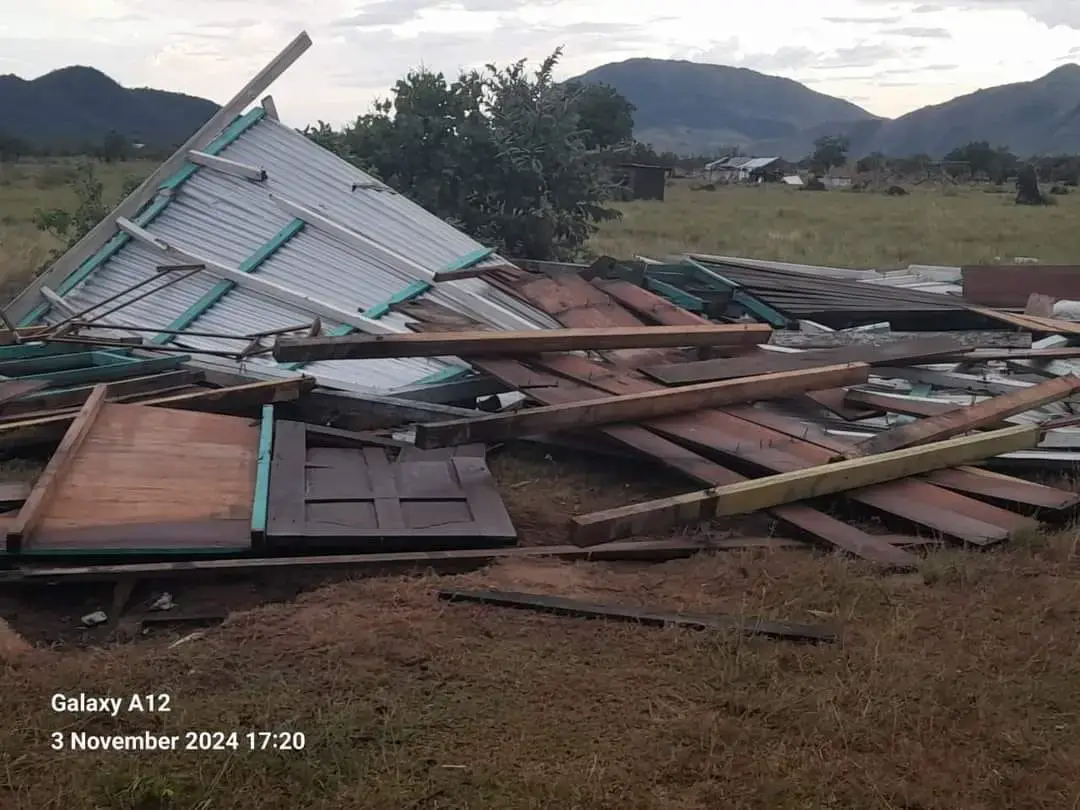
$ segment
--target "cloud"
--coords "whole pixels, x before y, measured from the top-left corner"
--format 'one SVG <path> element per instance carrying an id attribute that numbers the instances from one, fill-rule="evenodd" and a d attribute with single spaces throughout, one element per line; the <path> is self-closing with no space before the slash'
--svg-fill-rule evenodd
<path id="1" fill-rule="evenodd" d="M 914 38 L 935 39 L 952 39 L 952 34 L 944 28 L 928 27 L 909 26 L 888 29 L 883 32 L 887 34 Z"/>
<path id="2" fill-rule="evenodd" d="M 823 19 L 827 22 L 835 24 L 860 25 L 890 25 L 895 24 L 901 21 L 902 17 L 897 16 L 881 17 L 856 17 L 842 16 L 840 17 L 824 17 Z"/>
<path id="3" fill-rule="evenodd" d="M 440 5 L 432 0 L 376 0 L 361 7 L 355 15 L 333 21 L 332 25 L 336 27 L 347 27 L 364 28 L 399 25 L 411 21 L 422 11 Z"/>

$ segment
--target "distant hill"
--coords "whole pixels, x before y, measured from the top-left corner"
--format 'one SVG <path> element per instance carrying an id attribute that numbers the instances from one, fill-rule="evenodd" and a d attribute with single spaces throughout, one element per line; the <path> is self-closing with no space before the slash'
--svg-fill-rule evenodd
<path id="1" fill-rule="evenodd" d="M 25 80 L 13 75 L 0 75 L 0 134 L 21 138 L 33 144 L 53 146 L 67 146 L 90 142 L 99 144 L 110 131 L 115 131 L 132 141 L 152 147 L 166 147 L 182 143 L 220 108 L 209 100 L 182 94 L 142 88 L 126 89 L 94 68 L 75 66 L 57 70 L 33 80 Z"/>
<path id="2" fill-rule="evenodd" d="M 809 153 L 817 136 L 846 133 L 851 139 L 853 157 L 879 151 L 893 157 L 923 153 L 937 157 L 970 141 L 987 140 L 996 145 L 1007 145 L 1018 155 L 1080 153 L 1080 65 L 1067 64 L 1036 80 L 984 89 L 941 104 L 922 108 L 895 119 L 879 118 L 851 103 L 813 91 L 797 82 L 745 69 L 670 60 L 636 59 L 601 66 L 577 77 L 580 81 L 605 83 L 614 87 L 638 108 L 635 117 L 635 136 L 661 150 L 703 154 L 734 144 L 751 153 L 798 159 Z"/>
<path id="3" fill-rule="evenodd" d="M 709 151 L 724 146 L 746 146 L 763 141 L 779 142 L 797 139 L 803 131 L 826 125 L 831 133 L 838 127 L 880 120 L 856 105 L 812 90 L 797 82 L 747 69 L 675 60 L 636 58 L 595 68 L 575 78 L 583 83 L 601 83 L 611 85 L 636 106 L 635 134 L 638 139 L 653 144 L 656 149 L 685 153 Z"/>

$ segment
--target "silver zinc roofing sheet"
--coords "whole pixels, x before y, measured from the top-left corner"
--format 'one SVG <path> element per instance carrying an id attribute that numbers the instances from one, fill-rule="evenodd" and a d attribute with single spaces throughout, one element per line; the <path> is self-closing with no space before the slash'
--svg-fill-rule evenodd
<path id="1" fill-rule="evenodd" d="M 186 327 L 197 331 L 243 334 L 308 323 L 320 313 L 324 334 L 348 329 L 327 316 L 326 306 L 357 315 L 416 290 L 419 282 L 431 282 L 433 274 L 483 249 L 477 242 L 285 125 L 264 117 L 219 153 L 222 158 L 265 169 L 267 178 L 260 183 L 204 166 L 177 188 L 165 209 L 144 228 L 172 248 L 227 267 L 244 270 L 279 287 L 274 293 L 234 286 Z M 449 357 L 309 363 L 303 370 L 326 385 L 357 390 L 393 391 L 465 365 Z M 436 284 L 421 296 L 500 329 L 550 328 L 557 325 L 550 317 L 506 294 L 479 278 Z M 155 274 L 158 266 L 177 263 L 177 258 L 132 239 L 64 298 L 77 310 L 98 303 Z M 206 270 L 116 311 L 103 320 L 115 325 L 166 329 L 221 282 L 219 277 Z M 184 335 L 172 345 L 200 349 L 239 350 L 238 341 Z M 408 318 L 383 306 L 376 316 L 380 325 L 394 331 L 407 331 Z M 269 244 L 280 245 L 252 269 L 250 260 Z M 259 358 L 245 364 L 252 372 L 273 361 Z M 315 213 L 298 221 L 294 204 Z M 142 288 L 115 301 L 131 300 L 148 288 Z M 64 316 L 54 310 L 47 319 L 55 322 Z M 495 255 L 483 263 L 506 263 Z"/>

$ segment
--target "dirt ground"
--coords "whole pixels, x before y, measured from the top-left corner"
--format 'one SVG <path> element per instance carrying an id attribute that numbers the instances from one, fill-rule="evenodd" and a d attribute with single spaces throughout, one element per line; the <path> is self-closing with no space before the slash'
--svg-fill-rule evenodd
<path id="1" fill-rule="evenodd" d="M 5 662 L 0 670 L 0 808 L 155 810 L 159 808 L 417 808 L 675 808 L 853 808 L 1066 808 L 1080 806 L 1080 703 L 1075 683 L 1080 659 L 1080 598 L 1075 531 L 986 552 L 931 551 L 918 575 L 882 576 L 858 562 L 806 550 L 723 552 L 658 565 L 513 561 L 455 577 L 410 576 L 316 582 L 282 577 L 273 581 L 169 586 L 180 611 L 229 613 L 217 627 L 177 626 L 109 644 L 77 626 L 80 613 L 108 607 L 109 591 L 44 589 L 33 602 L 5 600 L 0 611 L 35 647 L 0 633 Z M 566 517 L 575 512 L 667 493 L 684 486 L 652 468 L 534 448 L 496 455 L 491 463 L 525 544 L 562 543 Z M 840 625 L 843 642 L 819 646 L 612 624 L 437 601 L 439 587 L 491 587 L 580 597 L 595 601 Z M 254 750 L 242 735 L 237 750 L 158 752 L 50 751 L 51 733 L 134 734 L 154 733 L 291 731 L 304 734 L 302 750 Z M 169 713 L 120 713 L 117 717 L 59 714 L 49 707 L 53 693 L 122 696 L 163 692 L 173 697 Z M 767 534 L 768 524 L 716 526 L 715 533 Z M 135 613 L 161 591 L 153 582 L 131 600 Z"/>

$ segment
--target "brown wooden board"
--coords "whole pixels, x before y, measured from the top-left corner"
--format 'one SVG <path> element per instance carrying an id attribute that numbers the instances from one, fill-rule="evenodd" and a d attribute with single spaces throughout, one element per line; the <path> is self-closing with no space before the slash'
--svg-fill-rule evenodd
<path id="1" fill-rule="evenodd" d="M 804 504 L 792 504 L 772 509 L 768 513 L 797 532 L 867 560 L 891 567 L 910 568 L 917 566 L 917 558 L 866 532 Z M 644 456 L 682 473 L 694 480 L 714 486 L 746 480 L 743 476 L 643 426 L 631 425 L 618 425 L 599 429 L 607 436 Z M 529 397 L 545 404 L 556 404 L 602 398 L 604 393 L 584 383 L 549 376 L 549 385 L 528 390 Z M 474 362 L 480 369 L 512 385 L 523 379 L 537 379 L 538 373 L 513 360 L 493 359 Z"/>
<path id="2" fill-rule="evenodd" d="M 894 364 L 898 361 L 932 360 L 937 356 L 963 352 L 964 346 L 951 337 L 903 341 L 882 346 L 850 346 L 832 349 L 811 350 L 795 353 L 760 351 L 752 355 L 728 359 L 718 359 L 679 363 L 669 363 L 642 368 L 643 373 L 660 382 L 671 385 L 730 379 L 760 374 L 795 370 L 817 366 L 859 362 L 877 366 Z"/>
<path id="3" fill-rule="evenodd" d="M 99 555 L 113 553 L 235 553 L 249 550 L 259 427 L 251 419 L 135 405 L 104 403 L 81 443 L 54 483 L 58 495 L 48 501 L 36 529 L 22 538 L 22 555 Z"/>
<path id="4" fill-rule="evenodd" d="M 361 552 L 420 551 L 453 548 L 477 548 L 513 544 L 517 536 L 483 457 L 473 453 L 414 458 L 391 463 L 384 448 L 328 447 L 326 433 L 309 435 L 306 424 L 284 420 L 276 422 L 270 478 L 266 548 L 278 551 L 309 549 Z"/>
<path id="5" fill-rule="evenodd" d="M 1020 266 L 1014 265 L 983 265 L 962 267 L 962 279 L 963 297 L 969 302 L 987 307 L 1024 308 L 1031 294 L 1036 293 L 1048 295 L 1058 299 L 1080 300 L 1080 265 L 1053 265 L 1027 264 Z"/>
<path id="6" fill-rule="evenodd" d="M 1031 528 L 1032 522 L 1026 518 L 918 480 L 876 485 L 848 496 L 868 506 L 950 537 L 974 543 L 986 543 L 1004 540 L 1013 533 Z M 711 410 L 648 422 L 647 428 L 670 440 L 669 445 L 677 447 L 681 444 L 708 455 L 717 453 L 764 471 L 782 472 L 828 462 L 831 454 L 823 448 L 788 438 L 745 419 L 735 419 L 720 411 Z M 602 326 L 609 315 L 612 322 L 624 323 L 634 316 L 609 298 L 606 304 L 595 303 L 603 291 L 576 278 L 562 287 L 560 294 L 532 302 L 562 321 L 560 312 L 547 310 L 550 300 L 556 300 L 576 316 L 591 303 L 592 321 Z M 617 373 L 575 357 L 562 356 L 554 359 L 560 366 L 558 373 L 610 394 L 624 394 L 648 389 L 649 383 L 624 371 Z M 930 346 L 947 341 L 924 341 L 917 352 L 951 351 L 943 346 Z M 653 351 L 651 355 L 661 363 L 669 353 Z M 770 445 L 779 441 L 786 449 L 775 449 Z M 855 549 L 842 543 L 837 544 L 857 554 Z M 799 504 L 783 508 L 808 508 Z M 829 357 L 837 350 L 827 350 Z"/>

